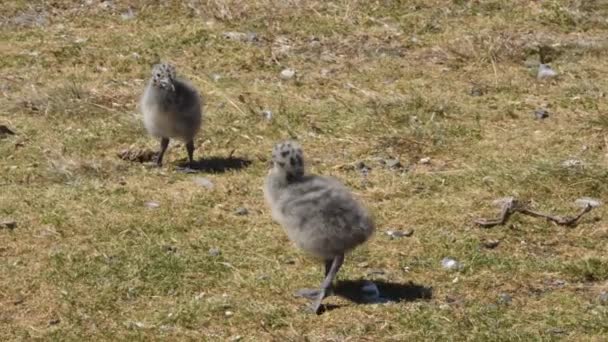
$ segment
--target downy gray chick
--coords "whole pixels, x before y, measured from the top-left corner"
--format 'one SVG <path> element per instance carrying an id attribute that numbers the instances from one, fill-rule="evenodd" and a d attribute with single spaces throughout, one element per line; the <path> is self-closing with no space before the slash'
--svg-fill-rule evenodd
<path id="1" fill-rule="evenodd" d="M 272 152 L 273 166 L 266 178 L 264 189 L 264 195 L 267 203 L 271 209 L 273 219 L 282 225 L 288 236 L 299 248 L 325 261 L 325 277 L 319 290 L 303 289 L 298 291 L 299 295 L 313 300 L 312 309 L 317 315 L 321 310 L 321 303 L 331 290 L 332 284 L 344 260 L 345 253 L 368 240 L 374 231 L 374 224 L 371 215 L 353 196 L 347 188 L 334 178 L 305 174 L 303 153 L 299 143 L 292 141 L 287 141 L 275 145 Z"/>
<path id="2" fill-rule="evenodd" d="M 164 63 L 155 65 L 152 70 L 152 76 L 141 99 L 141 109 L 143 114 L 145 126 L 150 135 L 160 138 L 161 145 L 156 165 L 161 166 L 164 154 L 169 144 L 170 138 L 176 138 L 185 142 L 190 166 L 193 162 L 194 138 L 200 129 L 202 117 L 202 101 L 197 90 L 185 80 L 176 77 L 175 69 L 171 64 Z"/>

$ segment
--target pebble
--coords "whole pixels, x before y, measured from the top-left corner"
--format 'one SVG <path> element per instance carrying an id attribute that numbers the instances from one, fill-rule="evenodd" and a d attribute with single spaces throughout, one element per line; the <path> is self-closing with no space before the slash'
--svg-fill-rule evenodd
<path id="1" fill-rule="evenodd" d="M 501 293 L 498 298 L 498 302 L 501 304 L 509 304 L 512 302 L 512 298 L 509 294 L 503 293 Z"/>
<path id="2" fill-rule="evenodd" d="M 3 138 L 9 135 L 15 135 L 15 133 L 10 129 L 6 126 L 4 125 L 0 125 L 0 138 Z"/>
<path id="3" fill-rule="evenodd" d="M 161 206 L 160 205 L 158 202 L 153 201 L 149 201 L 144 203 L 144 206 L 151 209 L 155 209 Z"/>
<path id="4" fill-rule="evenodd" d="M 164 251 L 172 253 L 176 253 L 177 251 L 177 247 L 170 245 L 165 245 L 162 247 Z"/>
<path id="5" fill-rule="evenodd" d="M 208 252 L 209 255 L 215 257 L 220 255 L 221 253 L 220 249 L 218 248 L 210 248 Z"/>
<path id="6" fill-rule="evenodd" d="M 281 71 L 280 76 L 283 80 L 288 80 L 294 77 L 296 72 L 295 71 L 294 69 L 288 68 Z"/>
<path id="7" fill-rule="evenodd" d="M 420 164 L 430 164 L 431 160 L 431 158 L 429 157 L 423 157 L 425 158 L 421 158 L 419 161 Z"/>
<path id="8" fill-rule="evenodd" d="M 196 177 L 195 179 L 194 177 L 194 182 L 198 185 L 210 190 L 214 188 L 214 186 L 213 182 L 209 179 L 205 177 Z"/>
<path id="9" fill-rule="evenodd" d="M 384 162 L 387 167 L 391 169 L 398 169 L 402 168 L 402 165 L 399 160 L 395 159 L 388 159 L 384 160 Z"/>
<path id="10" fill-rule="evenodd" d="M 490 240 L 486 240 L 482 242 L 482 246 L 489 249 L 493 249 L 497 247 L 500 243 L 500 241 L 499 240 L 491 239 Z"/>
<path id="11" fill-rule="evenodd" d="M 243 216 L 248 215 L 249 212 L 247 208 L 241 207 L 240 207 L 236 209 L 235 212 L 236 215 Z"/>
<path id="12" fill-rule="evenodd" d="M 541 80 L 554 78 L 558 75 L 557 72 L 552 69 L 549 65 L 545 64 L 540 64 L 538 69 L 537 78 L 537 79 Z"/>
<path id="13" fill-rule="evenodd" d="M 484 90 L 478 87 L 472 87 L 469 93 L 471 97 L 472 96 L 477 97 L 484 95 Z"/>
<path id="14" fill-rule="evenodd" d="M 263 110 L 262 113 L 261 113 L 264 118 L 269 121 L 271 120 L 273 116 L 273 112 L 267 109 L 265 110 Z"/>
<path id="15" fill-rule="evenodd" d="M 414 231 L 410 229 L 404 231 L 388 230 L 387 229 L 386 234 L 392 239 L 396 238 L 407 237 L 412 236 Z"/>
<path id="16" fill-rule="evenodd" d="M 451 270 L 459 270 L 461 269 L 463 265 L 454 259 L 446 257 L 447 258 L 442 259 L 441 264 L 444 269 Z"/>
<path id="17" fill-rule="evenodd" d="M 135 14 L 131 8 L 129 8 L 128 11 L 121 14 L 121 18 L 124 20 L 131 20 L 131 19 L 135 18 Z"/>
<path id="18" fill-rule="evenodd" d="M 254 42 L 258 41 L 258 38 L 256 33 L 252 32 L 239 32 L 232 31 L 228 32 L 224 32 L 222 36 L 226 39 L 237 41 L 246 42 Z"/>
<path id="19" fill-rule="evenodd" d="M 539 119 L 544 119 L 549 117 L 549 112 L 545 109 L 540 108 L 540 109 L 535 110 L 534 113 L 535 118 L 541 120 Z"/>
<path id="20" fill-rule="evenodd" d="M 608 292 L 604 291 L 602 291 L 598 297 L 598 300 L 600 304 L 604 305 L 608 305 Z"/>
<path id="21" fill-rule="evenodd" d="M 582 161 L 578 159 L 569 159 L 564 161 L 560 164 L 564 167 L 567 168 L 579 167 L 584 165 L 583 161 Z"/>
<path id="22" fill-rule="evenodd" d="M 6 220 L 4 221 L 0 221 L 0 229 L 8 229 L 12 230 L 16 228 L 17 224 L 16 221 L 12 220 Z"/>

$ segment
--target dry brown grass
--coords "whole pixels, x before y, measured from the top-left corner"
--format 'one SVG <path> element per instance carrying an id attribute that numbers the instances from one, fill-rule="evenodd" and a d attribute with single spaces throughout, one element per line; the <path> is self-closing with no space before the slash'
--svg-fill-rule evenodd
<path id="1" fill-rule="evenodd" d="M 252 1 L 191 1 L 180 2 L 116 1 L 9 1 L 0 8 L 0 121 L 18 134 L 0 139 L 0 220 L 16 220 L 17 229 L 0 229 L 0 339 L 141 340 L 162 339 L 342 341 L 379 340 L 602 340 L 608 331 L 608 308 L 598 301 L 598 294 L 608 290 L 607 227 L 603 219 L 605 206 L 593 211 L 577 228 L 558 227 L 532 218 L 516 217 L 510 226 L 483 230 L 471 224 L 474 218 L 493 215 L 492 199 L 507 195 L 531 200 L 538 209 L 563 213 L 576 212 L 573 201 L 582 195 L 602 198 L 608 189 L 607 153 L 608 7 L 601 1 Z M 260 190 L 272 144 L 288 136 L 298 138 L 305 148 L 311 171 L 338 176 L 359 194 L 375 213 L 379 230 L 373 241 L 351 255 L 339 279 L 370 279 L 432 287 L 432 298 L 388 304 L 358 305 L 333 296 L 326 302 L 342 305 L 318 317 L 302 313 L 303 302 L 290 296 L 293 289 L 320 282 L 320 266 L 294 249 L 266 210 Z M 248 168 L 206 175 L 216 186 L 210 190 L 194 184 L 194 176 L 174 171 L 185 155 L 183 148 L 172 145 L 163 170 L 121 160 L 115 155 L 128 146 L 156 149 L 158 143 L 146 136 L 135 107 L 152 63 L 168 59 L 205 94 L 207 119 L 195 153 L 205 158 L 233 155 L 253 161 Z M 559 79 L 541 83 L 532 76 L 538 45 L 549 46 L 552 66 L 560 72 Z M 466 264 L 460 273 L 442 270 L 440 260 L 449 255 Z M 413 237 L 391 240 L 383 233 L 388 229 L 415 229 Z M 256 32 L 256 41 L 226 40 L 224 32 Z M 384 168 L 377 160 L 397 157 L 406 167 L 404 172 Z M 360 160 L 373 167 L 365 183 L 354 165 Z M 294 80 L 282 81 L 278 73 L 287 66 L 298 71 Z M 571 157 L 584 161 L 584 167 L 567 169 L 560 164 Z M 533 110 L 547 106 L 550 118 L 534 121 Z M 478 247 L 486 239 L 502 240 L 494 251 Z M 514 297 L 509 305 L 496 304 L 503 292 Z M 136 16 L 128 21 L 120 17 L 130 6 Z M 237 207 L 247 207 L 249 215 L 234 215 Z M 266 108 L 274 113 L 270 122 L 260 113 Z M 159 209 L 145 208 L 146 201 L 158 201 Z M 367 276 L 372 269 L 384 269 L 385 275 Z M 482 89 L 482 96 L 470 96 L 472 87 Z M 220 248 L 220 256 L 209 256 L 209 248 Z M 428 165 L 417 162 L 424 157 L 432 158 Z"/>

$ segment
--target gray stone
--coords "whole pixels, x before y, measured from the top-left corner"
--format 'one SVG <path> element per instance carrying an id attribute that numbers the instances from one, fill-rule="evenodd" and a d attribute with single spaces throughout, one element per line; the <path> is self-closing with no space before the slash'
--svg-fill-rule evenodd
<path id="1" fill-rule="evenodd" d="M 456 260 L 452 258 L 447 257 L 443 259 L 442 258 L 441 264 L 444 269 L 449 270 L 459 270 L 463 268 L 463 265 Z"/>
<path id="2" fill-rule="evenodd" d="M 235 212 L 236 215 L 243 216 L 248 215 L 249 212 L 247 208 L 241 207 L 240 207 L 236 209 Z"/>
<path id="3" fill-rule="evenodd" d="M 544 119 L 549 117 L 549 112 L 545 109 L 542 108 L 535 110 L 534 113 L 535 118 L 541 120 L 539 119 Z"/>
<path id="4" fill-rule="evenodd" d="M 512 298 L 509 294 L 503 293 L 501 293 L 498 298 L 498 302 L 501 304 L 509 304 L 512 302 Z"/>
<path id="5" fill-rule="evenodd" d="M 282 70 L 280 74 L 281 79 L 286 80 L 292 79 L 295 75 L 296 73 L 294 69 L 288 68 L 283 70 Z"/>
<path id="6" fill-rule="evenodd" d="M 12 220 L 7 220 L 3 221 L 0 221 L 0 229 L 8 229 L 12 230 L 16 228 L 17 224 L 16 225 L 16 221 Z"/>

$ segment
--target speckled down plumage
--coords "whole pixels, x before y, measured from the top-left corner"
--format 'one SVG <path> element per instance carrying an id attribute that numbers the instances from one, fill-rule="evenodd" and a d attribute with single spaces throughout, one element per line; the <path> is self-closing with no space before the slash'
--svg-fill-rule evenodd
<path id="1" fill-rule="evenodd" d="M 145 127 L 150 134 L 156 137 L 173 138 L 177 138 L 186 142 L 192 140 L 199 131 L 202 119 L 202 101 L 197 90 L 186 81 L 178 78 L 174 78 L 170 80 L 169 86 L 163 86 L 164 84 L 155 79 L 155 73 L 147 86 L 141 100 L 141 109 L 143 114 Z"/>
<path id="2" fill-rule="evenodd" d="M 349 251 L 368 240 L 374 230 L 373 219 L 367 210 L 358 202 L 347 188 L 334 178 L 314 175 L 304 175 L 304 168 L 302 152 L 298 144 L 294 142 L 288 142 L 276 145 L 273 151 L 273 158 L 274 166 L 267 176 L 264 191 L 266 200 L 271 208 L 273 219 L 282 225 L 288 236 L 298 247 L 315 256 L 328 260 Z"/>

